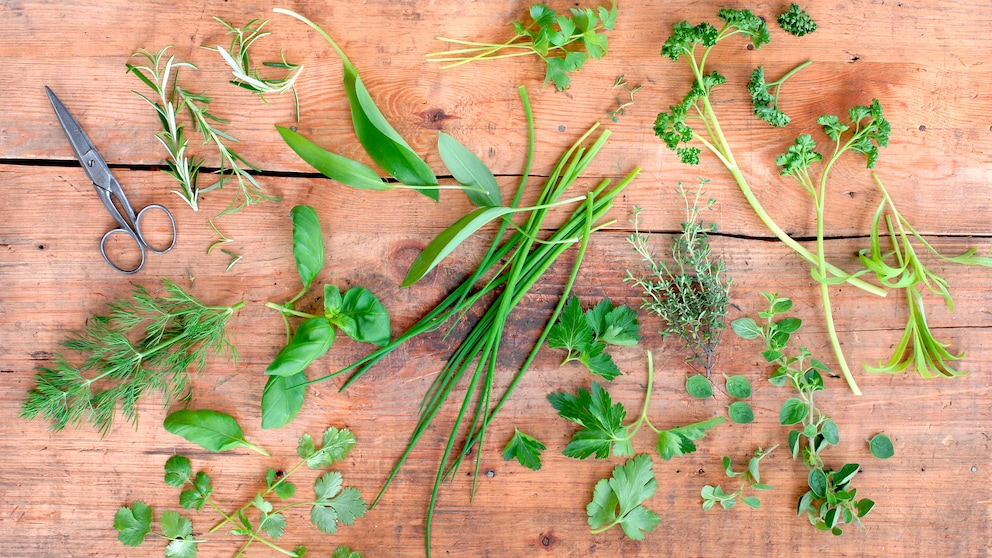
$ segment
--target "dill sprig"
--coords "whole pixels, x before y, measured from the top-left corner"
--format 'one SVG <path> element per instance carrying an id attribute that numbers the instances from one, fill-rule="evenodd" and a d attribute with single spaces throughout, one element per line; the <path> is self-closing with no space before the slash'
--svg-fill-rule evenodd
<path id="1" fill-rule="evenodd" d="M 197 373 L 204 367 L 208 353 L 226 354 L 236 361 L 237 351 L 227 338 L 225 326 L 232 314 L 244 305 L 243 301 L 231 306 L 205 306 L 172 281 L 163 280 L 165 295 L 153 295 L 144 286 L 136 285 L 130 298 L 112 302 L 108 315 L 91 317 L 83 332 L 74 334 L 60 343 L 64 348 L 84 354 L 81 364 L 75 365 L 61 352 L 55 352 L 53 367 L 40 369 L 35 376 L 36 386 L 29 391 L 20 413 L 23 418 L 32 419 L 40 415 L 51 423 L 51 429 L 57 431 L 89 421 L 104 436 L 110 430 L 119 403 L 124 418 L 134 425 L 137 420 L 137 402 L 147 392 L 161 392 L 164 407 L 191 396 L 191 371 Z M 131 333 L 143 325 L 143 333 L 139 338 Z"/>
<path id="2" fill-rule="evenodd" d="M 628 269 L 625 280 L 642 289 L 644 293 L 642 307 L 662 318 L 665 327 L 661 331 L 663 338 L 678 337 L 692 354 L 686 359 L 690 366 L 701 365 L 708 377 L 715 364 L 716 349 L 725 326 L 731 280 L 723 277 L 725 267 L 722 258 L 712 258 L 708 235 L 716 230 L 714 224 L 704 225 L 700 219 L 699 202 L 703 192 L 698 188 L 691 203 L 686 188 L 680 183 L 677 191 L 685 201 L 686 219 L 681 225 L 681 234 L 673 238 L 671 251 L 672 261 L 668 264 L 653 256 L 647 237 L 638 230 L 638 208 L 634 208 L 634 233 L 627 239 L 647 264 L 650 272 L 649 276 L 636 276 Z M 710 198 L 706 207 L 711 207 L 714 202 Z"/>

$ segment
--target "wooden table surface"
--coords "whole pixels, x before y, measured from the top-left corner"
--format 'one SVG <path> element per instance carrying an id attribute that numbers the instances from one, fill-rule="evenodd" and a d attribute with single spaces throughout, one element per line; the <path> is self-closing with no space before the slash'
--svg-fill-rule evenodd
<path id="1" fill-rule="evenodd" d="M 658 55 L 675 21 L 714 21 L 721 2 L 622 2 L 605 59 L 588 62 L 565 93 L 544 85 L 540 61 L 518 58 L 440 70 L 423 55 L 445 47 L 435 36 L 501 41 L 529 7 L 527 2 L 391 1 L 289 2 L 201 0 L 4 0 L 0 8 L 0 188 L 0 379 L 0 556 L 160 556 L 165 543 L 150 540 L 136 550 L 119 544 L 112 520 L 118 507 L 140 499 L 161 510 L 178 509 L 175 490 L 161 482 L 165 459 L 180 453 L 214 478 L 216 500 L 237 507 L 260 489 L 266 469 L 292 466 L 298 437 L 333 426 L 351 429 L 358 445 L 338 470 L 371 501 L 406 445 L 423 393 L 459 339 L 440 331 L 411 342 L 341 393 L 341 378 L 312 386 L 298 419 L 278 430 L 261 429 L 259 403 L 265 369 L 285 340 L 281 319 L 264 302 L 287 300 L 299 287 L 292 255 L 290 209 L 300 203 L 314 206 L 324 226 L 327 264 L 317 283 L 367 287 L 385 303 L 397 335 L 432 307 L 475 264 L 489 237 L 474 238 L 417 286 L 399 287 L 418 250 L 471 207 L 460 192 L 445 191 L 438 205 L 411 191 L 354 191 L 317 175 L 282 142 L 273 125 L 290 125 L 333 151 L 368 162 L 353 135 L 338 58 L 319 35 L 271 8 L 293 8 L 323 26 L 348 54 L 386 117 L 440 176 L 446 172 L 436 150 L 437 131 L 449 133 L 484 158 L 510 196 L 524 166 L 527 133 L 517 88 L 526 85 L 533 105 L 537 140 L 532 183 L 545 176 L 560 153 L 597 120 L 613 135 L 576 189 L 644 168 L 612 210 L 617 223 L 594 234 L 575 291 L 588 306 L 604 296 L 637 307 L 641 294 L 623 282 L 624 270 L 641 268 L 627 241 L 630 208 L 642 207 L 642 227 L 662 252 L 683 216 L 675 185 L 709 178 L 719 232 L 711 241 L 733 279 L 731 319 L 756 314 L 764 305 L 758 291 L 778 292 L 795 300 L 795 315 L 806 320 L 799 341 L 833 368 L 816 285 L 806 265 L 765 230 L 728 175 L 710 156 L 697 168 L 684 167 L 651 132 L 655 115 L 680 99 L 688 85 L 687 67 Z M 545 349 L 492 426 L 483 450 L 477 495 L 470 502 L 471 466 L 442 488 L 433 526 L 433 554 L 437 556 L 907 556 L 989 556 L 992 527 L 992 301 L 989 270 L 932 262 L 951 285 L 957 308 L 952 314 L 930 297 L 928 318 L 937 338 L 966 353 L 960 365 L 967 377 L 925 380 L 916 374 L 870 375 L 860 365 L 887 359 L 908 317 L 901 293 L 880 299 L 849 287 L 832 287 L 838 333 L 865 395 L 855 398 L 840 378 L 830 378 L 817 404 L 840 426 L 841 444 L 823 452 L 829 466 L 860 462 L 859 494 L 877 501 L 862 530 L 852 527 L 840 538 L 816 531 L 794 511 L 807 471 L 780 449 L 763 461 L 763 479 L 774 486 L 759 509 L 701 510 L 701 486 L 727 482 L 719 461 L 725 454 L 741 464 L 756 447 L 784 444 L 787 428 L 778 424 L 777 410 L 789 391 L 769 385 L 756 343 L 725 335 L 717 369 L 753 379 L 755 422 L 717 427 L 687 456 L 655 462 L 659 491 L 647 504 L 662 522 L 644 541 L 630 540 L 617 528 L 593 536 L 584 512 L 594 484 L 623 459 L 577 461 L 560 454 L 574 430 L 547 404 L 547 393 L 590 386 L 589 373 L 557 365 L 561 353 Z M 903 213 L 939 250 L 990 249 L 992 160 L 992 7 L 987 0 L 811 0 L 806 6 L 821 28 L 799 40 L 772 26 L 772 43 L 759 51 L 731 39 L 710 62 L 731 82 L 714 96 L 741 164 L 768 210 L 789 234 L 812 247 L 816 223 L 808 195 L 776 174 L 773 159 L 798 133 L 816 131 L 815 116 L 880 99 L 893 130 L 876 168 Z M 49 366 L 60 341 L 140 283 L 157 291 L 161 278 L 172 279 L 209 305 L 248 302 L 230 321 L 230 333 L 241 357 L 235 364 L 213 357 L 195 383 L 192 407 L 230 412 L 271 458 L 241 450 L 213 455 L 165 431 L 158 396 L 143 400 L 137 427 L 118 419 L 104 438 L 87 427 L 54 433 L 45 422 L 18 416 L 37 367 Z M 244 157 L 264 170 L 257 180 L 281 201 L 256 204 L 234 215 L 216 217 L 234 195 L 229 187 L 207 195 L 197 213 L 172 194 L 154 112 L 133 91 L 144 87 L 124 70 L 136 50 L 171 46 L 173 54 L 200 67 L 180 75 L 187 89 L 207 91 Z M 424 555 L 424 516 L 435 471 L 456 407 L 447 405 L 377 507 L 333 536 L 316 532 L 304 511 L 292 513 L 282 544 L 306 544 L 317 557 L 344 543 L 368 557 Z M 70 108 L 112 166 L 136 207 L 159 202 L 171 208 L 179 229 L 178 246 L 131 277 L 115 272 L 99 256 L 99 239 L 113 225 L 70 150 L 43 90 L 48 84 Z M 623 375 L 611 383 L 611 393 L 632 411 L 641 407 L 648 349 L 657 367 L 650 417 L 657 425 L 676 425 L 721 415 L 725 400 L 691 400 L 681 387 L 688 373 L 678 344 L 660 339 L 658 317 L 641 311 L 642 343 L 616 352 Z M 290 96 L 271 97 L 268 104 L 233 86 L 220 56 L 204 48 L 228 42 L 214 15 L 241 26 L 252 18 L 270 19 L 270 35 L 254 47 L 257 61 L 285 57 L 305 64 L 298 86 L 302 119 L 296 124 Z M 878 194 L 862 166 L 839 166 L 827 203 L 827 251 L 832 260 L 852 266 L 867 237 Z M 511 315 L 497 389 L 517 370 L 561 292 L 574 253 L 569 251 Z M 757 63 L 776 76 L 808 58 L 816 61 L 786 85 L 782 101 L 795 123 L 783 132 L 751 119 L 744 81 Z M 500 455 L 515 426 L 547 443 L 543 469 L 534 473 Z M 309 374 L 331 373 L 366 354 L 368 347 L 342 338 Z M 642 87 L 617 124 L 609 120 L 618 75 Z M 200 556 L 234 556 L 240 539 L 221 533 L 200 546 Z M 880 431 L 893 439 L 896 457 L 883 461 L 870 456 L 864 440 Z M 228 256 L 205 249 L 218 238 L 209 221 L 234 241 L 226 246 L 244 258 L 227 271 Z M 770 22 L 786 2 L 759 2 L 749 6 Z M 197 536 L 216 520 L 211 511 L 192 512 Z M 216 168 L 216 151 L 193 138 L 191 149 Z M 654 442 L 645 431 L 634 446 L 650 454 Z M 249 556 L 278 555 L 254 544 Z"/>

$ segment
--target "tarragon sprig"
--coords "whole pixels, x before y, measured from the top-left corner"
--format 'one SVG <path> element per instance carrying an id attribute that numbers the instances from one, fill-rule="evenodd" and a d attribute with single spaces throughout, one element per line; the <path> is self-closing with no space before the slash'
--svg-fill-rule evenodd
<path id="1" fill-rule="evenodd" d="M 109 433 L 119 404 L 125 419 L 134 424 L 137 420 L 138 401 L 146 392 L 161 392 L 164 407 L 191 395 L 191 373 L 198 373 L 204 366 L 209 353 L 226 353 L 236 360 L 237 351 L 227 338 L 226 325 L 231 316 L 244 305 L 243 301 L 230 306 L 208 306 L 199 302 L 173 282 L 164 279 L 165 295 L 154 295 L 138 284 L 131 297 L 111 303 L 110 314 L 90 317 L 84 331 L 61 342 L 65 348 L 83 355 L 81 364 L 73 364 L 68 357 L 58 351 L 54 354 L 52 367 L 42 369 L 35 375 L 36 385 L 28 394 L 20 415 L 28 420 L 40 416 L 51 423 L 52 431 L 89 422 L 103 434 Z M 134 342 L 134 331 L 143 328 L 140 336 Z"/>

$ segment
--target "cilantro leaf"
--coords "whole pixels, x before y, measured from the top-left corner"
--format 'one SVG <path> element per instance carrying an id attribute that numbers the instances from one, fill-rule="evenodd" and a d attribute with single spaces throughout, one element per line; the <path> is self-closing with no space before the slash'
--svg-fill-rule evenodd
<path id="1" fill-rule="evenodd" d="M 267 513 L 262 513 L 260 520 L 260 529 L 264 530 L 271 538 L 278 539 L 284 534 L 287 524 L 285 517 L 280 513 L 271 514 Z"/>
<path id="2" fill-rule="evenodd" d="M 356 551 L 352 552 L 348 546 L 342 545 L 336 548 L 332 553 L 331 558 L 363 558 L 362 554 Z"/>
<path id="3" fill-rule="evenodd" d="M 160 523 L 163 535 L 171 540 L 165 550 L 165 557 L 170 558 L 194 558 L 197 554 L 198 543 L 192 536 L 192 521 L 171 509 L 162 513 Z"/>
<path id="4" fill-rule="evenodd" d="M 658 432 L 658 439 L 656 448 L 660 457 L 665 460 L 669 460 L 673 457 L 679 456 L 694 452 L 696 448 L 694 442 L 705 437 L 707 429 L 708 430 L 726 421 L 723 417 L 716 417 L 711 419 Z"/>
<path id="5" fill-rule="evenodd" d="M 205 472 L 201 471 L 196 473 L 192 483 L 192 488 L 182 491 L 180 495 L 180 503 L 184 509 L 192 509 L 200 510 L 212 494 L 212 485 L 210 477 Z"/>
<path id="6" fill-rule="evenodd" d="M 629 429 L 622 424 L 627 412 L 621 403 L 613 404 L 609 393 L 594 381 L 590 392 L 579 388 L 577 395 L 573 395 L 562 392 L 551 393 L 546 397 L 562 418 L 579 424 L 582 428 L 574 434 L 563 452 L 568 457 L 583 459 L 593 455 L 600 459 L 609 457 L 611 453 L 617 456 L 633 455 Z"/>
<path id="7" fill-rule="evenodd" d="M 592 500 L 587 506 L 588 521 L 593 533 L 599 533 L 619 524 L 630 539 L 643 540 L 645 531 L 652 531 L 660 522 L 660 517 L 654 512 L 643 506 L 643 502 L 654 496 L 658 486 L 652 469 L 653 463 L 648 454 L 641 454 L 614 469 L 611 479 L 601 479 L 595 486 Z"/>
<path id="8" fill-rule="evenodd" d="M 514 434 L 503 450 L 503 460 L 508 461 L 516 458 L 521 465 L 535 471 L 541 468 L 540 452 L 546 449 L 545 444 L 515 428 Z"/>
<path id="9" fill-rule="evenodd" d="M 336 471 L 332 471 L 324 474 L 315 482 L 314 491 L 316 497 L 311 510 L 311 522 L 322 532 L 328 534 L 336 533 L 338 524 L 352 525 L 356 519 L 364 516 L 367 506 L 358 489 L 351 487 L 342 487 L 342 474 Z"/>
<path id="10" fill-rule="evenodd" d="M 168 459 L 164 467 L 165 471 L 164 479 L 167 484 L 175 488 L 180 488 L 184 486 L 192 474 L 191 462 L 186 456 L 176 455 Z"/>
<path id="11" fill-rule="evenodd" d="M 306 461 L 308 468 L 315 469 L 325 468 L 336 462 L 344 460 L 353 448 L 356 442 L 354 435 L 347 429 L 338 429 L 330 426 L 323 434 L 320 446 L 309 434 L 303 434 L 298 442 L 297 454 Z"/>
<path id="12" fill-rule="evenodd" d="M 135 500 L 130 507 L 122 506 L 114 516 L 114 527 L 118 532 L 118 540 L 125 545 L 134 547 L 140 545 L 144 540 L 145 536 L 151 532 L 152 510 L 146 503 Z"/>

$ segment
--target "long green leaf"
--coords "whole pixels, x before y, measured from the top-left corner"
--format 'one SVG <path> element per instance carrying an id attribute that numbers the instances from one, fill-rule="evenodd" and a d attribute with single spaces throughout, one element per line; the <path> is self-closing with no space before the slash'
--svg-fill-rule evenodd
<path id="1" fill-rule="evenodd" d="M 287 128 L 276 126 L 279 133 L 290 148 L 308 164 L 322 174 L 346 186 L 358 189 L 384 191 L 389 190 L 393 187 L 387 182 L 383 181 L 376 171 L 361 162 L 327 151 L 302 135 Z"/>
<path id="2" fill-rule="evenodd" d="M 335 336 L 334 328 L 326 318 L 321 317 L 309 319 L 300 325 L 293 337 L 292 341 L 280 350 L 273 362 L 267 367 L 265 374 L 273 376 L 290 376 L 303 372 L 310 363 L 324 355 L 334 342 Z"/>
<path id="3" fill-rule="evenodd" d="M 479 207 L 494 207 L 502 204 L 499 186 L 492 172 L 480 158 L 450 135 L 440 132 L 438 138 L 438 147 L 440 156 L 445 165 L 455 179 L 462 185 L 468 187 L 465 191 L 467 197 L 475 205 Z"/>
<path id="4" fill-rule="evenodd" d="M 307 377 L 303 371 L 290 376 L 269 376 L 263 391 L 261 402 L 262 422 L 262 429 L 273 429 L 282 427 L 294 419 L 302 407 L 305 397 Z"/>
<path id="5" fill-rule="evenodd" d="M 324 266 L 324 248 L 321 228 L 318 216 L 313 207 L 305 205 L 296 205 L 291 211 L 293 226 L 293 252 L 300 278 L 304 288 L 307 289 Z"/>
<path id="6" fill-rule="evenodd" d="M 517 209 L 504 207 L 480 207 L 467 214 L 446 229 L 431 241 L 416 259 L 410 269 L 401 286 L 407 287 L 417 282 L 460 245 L 465 240 L 488 223 L 497 218 L 513 213 Z"/>

